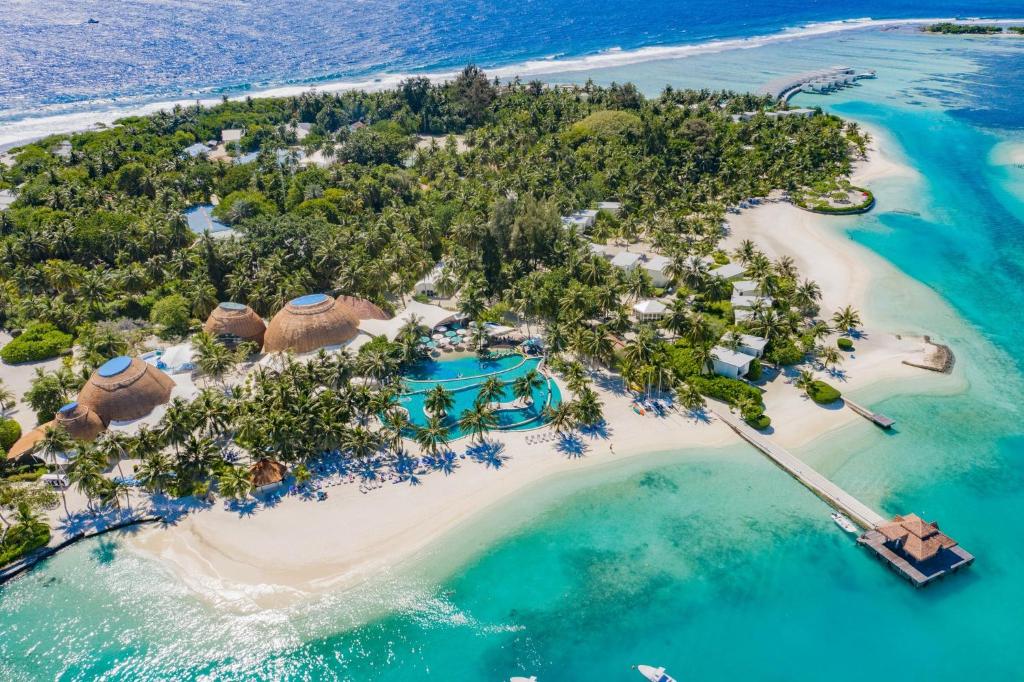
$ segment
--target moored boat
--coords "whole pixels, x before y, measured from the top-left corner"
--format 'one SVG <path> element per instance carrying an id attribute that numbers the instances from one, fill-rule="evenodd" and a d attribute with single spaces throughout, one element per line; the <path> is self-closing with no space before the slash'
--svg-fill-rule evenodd
<path id="1" fill-rule="evenodd" d="M 859 528 L 847 517 L 839 512 L 832 512 L 831 517 L 836 524 L 845 531 L 849 533 L 857 533 Z"/>
<path id="2" fill-rule="evenodd" d="M 652 666 L 644 665 L 637 665 L 636 668 L 638 672 L 651 682 L 677 682 L 674 678 L 667 674 L 664 667 L 660 667 L 656 668 Z"/>

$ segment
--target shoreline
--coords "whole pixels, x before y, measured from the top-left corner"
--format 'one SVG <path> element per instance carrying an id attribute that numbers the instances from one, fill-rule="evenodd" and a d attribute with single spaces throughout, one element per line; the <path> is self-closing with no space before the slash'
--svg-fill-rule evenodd
<path id="1" fill-rule="evenodd" d="M 211 86 L 154 100 L 142 96 L 126 97 L 123 103 L 101 98 L 68 111 L 53 111 L 40 116 L 24 116 L 0 122 L 0 152 L 53 134 L 69 134 L 95 129 L 97 124 L 110 125 L 121 117 L 146 115 L 178 106 L 191 106 L 198 102 L 204 106 L 216 105 L 226 97 L 230 102 L 252 98 L 292 97 L 308 92 L 333 93 L 355 90 L 376 91 L 396 87 L 400 81 L 410 77 L 425 77 L 433 81 L 451 80 L 461 69 L 429 69 L 394 73 L 385 71 L 333 80 L 310 77 L 297 84 L 277 84 L 254 88 L 247 86 L 232 89 L 221 86 Z M 561 58 L 526 58 L 513 63 L 484 66 L 489 76 L 504 80 L 583 72 L 714 53 L 754 48 L 781 42 L 819 37 L 852 31 L 922 25 L 946 21 L 962 23 L 1021 24 L 1024 18 L 975 19 L 963 20 L 952 17 L 854 18 L 812 22 L 770 33 L 743 37 L 705 39 L 701 42 L 638 47 L 624 50 L 612 47 L 593 53 Z"/>
<path id="2" fill-rule="evenodd" d="M 465 558 L 502 535 L 494 528 L 481 529 L 479 536 L 464 532 L 495 509 L 512 509 L 517 497 L 533 495 L 565 478 L 630 463 L 645 467 L 660 454 L 681 463 L 741 443 L 738 437 L 720 420 L 700 421 L 675 413 L 654 422 L 631 411 L 630 400 L 604 386 L 599 391 L 610 427 L 607 439 L 584 437 L 589 449 L 582 458 L 557 452 L 553 444 L 529 445 L 524 432 L 494 432 L 492 439 L 504 444 L 507 460 L 498 472 L 464 460 L 453 475 L 432 474 L 418 487 L 390 485 L 362 496 L 353 485 L 332 488 L 326 502 L 313 502 L 287 497 L 272 508 L 260 508 L 247 517 L 219 506 L 184 518 L 171 527 L 148 529 L 125 542 L 133 551 L 158 561 L 200 596 L 219 605 L 246 610 L 282 607 L 327 591 L 351 589 L 392 571 L 417 573 L 419 561 L 454 543 L 465 549 L 457 556 Z M 861 309 L 867 334 L 843 368 L 847 373 L 839 388 L 856 396 L 885 386 L 889 393 L 958 392 L 966 386 L 962 376 L 937 374 L 910 367 L 904 360 L 921 361 L 931 351 L 920 330 L 890 329 L 869 306 L 873 285 L 894 278 L 909 291 L 935 296 L 882 258 L 844 236 L 841 218 L 811 214 L 788 203 L 774 202 L 730 216 L 731 233 L 723 244 L 730 249 L 742 238 L 751 238 L 770 256 L 791 255 L 804 276 L 818 281 L 823 291 L 822 316 L 847 303 Z M 787 448 L 798 448 L 856 422 L 875 429 L 852 411 L 818 408 L 781 377 L 768 385 L 764 400 L 775 427 L 770 438 Z M 875 179 L 912 175 L 914 171 L 890 157 L 876 138 L 869 160 L 858 164 L 853 180 L 863 183 Z M 450 571 L 460 562 L 452 555 L 444 560 Z"/>

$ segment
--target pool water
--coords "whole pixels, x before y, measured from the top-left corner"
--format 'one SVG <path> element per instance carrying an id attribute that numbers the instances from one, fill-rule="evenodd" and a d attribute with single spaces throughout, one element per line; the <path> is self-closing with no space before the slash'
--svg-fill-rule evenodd
<path id="1" fill-rule="evenodd" d="M 429 418 L 424 406 L 428 392 L 440 383 L 453 393 L 454 405 L 448 412 L 445 422 L 450 431 L 449 436 L 452 440 L 468 435 L 458 427 L 458 418 L 467 410 L 472 408 L 478 396 L 480 387 L 490 376 L 498 376 L 505 384 L 504 392 L 497 402 L 510 403 L 515 399 L 512 388 L 512 382 L 532 369 L 537 370 L 541 362 L 540 358 L 529 358 L 516 354 L 486 358 L 466 357 L 422 362 L 408 372 L 405 381 L 407 392 L 400 396 L 398 404 L 408 410 L 410 421 L 417 427 L 425 426 Z M 547 379 L 543 386 L 533 391 L 533 402 L 528 406 L 497 410 L 496 414 L 498 430 L 520 430 L 541 426 L 542 412 L 546 406 L 556 407 L 561 401 L 560 391 L 553 380 Z"/>

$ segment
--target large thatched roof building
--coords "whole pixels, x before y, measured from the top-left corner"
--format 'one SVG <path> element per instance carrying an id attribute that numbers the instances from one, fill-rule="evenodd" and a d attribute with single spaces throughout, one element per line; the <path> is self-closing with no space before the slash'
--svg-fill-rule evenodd
<path id="1" fill-rule="evenodd" d="M 350 341 L 357 336 L 359 321 L 357 316 L 344 304 L 325 294 L 310 294 L 292 300 L 274 316 L 267 329 L 264 340 L 264 350 L 269 353 L 285 351 L 304 353 L 328 346 L 340 345 Z"/>
<path id="2" fill-rule="evenodd" d="M 175 384 L 167 374 L 137 358 L 121 356 L 108 361 L 94 372 L 79 393 L 78 404 L 92 409 L 107 425 L 111 421 L 127 421 L 141 418 L 147 415 L 157 406 L 168 402 Z"/>
<path id="3" fill-rule="evenodd" d="M 230 302 L 222 302 L 212 311 L 204 325 L 204 331 L 219 339 L 230 343 L 251 342 L 255 343 L 262 349 L 266 327 L 264 320 L 247 305 Z"/>
<path id="4" fill-rule="evenodd" d="M 72 402 L 58 409 L 53 424 L 64 428 L 73 439 L 87 441 L 95 440 L 98 435 L 105 430 L 106 425 L 102 418 L 88 406 L 76 402 Z"/>
<path id="5" fill-rule="evenodd" d="M 388 314 L 377 305 L 365 299 L 345 295 L 337 296 L 337 301 L 345 305 L 361 320 L 373 319 L 378 320 L 390 320 L 392 316 Z"/>

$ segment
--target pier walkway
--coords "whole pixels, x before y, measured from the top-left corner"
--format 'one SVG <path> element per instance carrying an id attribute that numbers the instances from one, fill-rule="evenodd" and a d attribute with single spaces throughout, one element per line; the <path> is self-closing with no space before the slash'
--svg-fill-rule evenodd
<path id="1" fill-rule="evenodd" d="M 776 100 L 787 101 L 798 92 L 805 91 L 820 93 L 827 93 L 836 89 L 852 85 L 858 80 L 866 78 L 875 78 L 876 74 L 872 71 L 859 72 L 850 67 L 837 66 L 831 68 L 807 72 L 774 79 L 761 88 L 762 93 L 770 95 Z"/>
<path id="2" fill-rule="evenodd" d="M 729 426 L 742 438 L 759 450 L 831 506 L 845 514 L 858 525 L 868 531 L 886 522 L 884 518 L 877 512 L 866 505 L 780 446 L 772 442 L 742 420 L 742 418 L 730 412 L 724 404 L 717 403 L 712 406 L 709 400 L 709 409 L 718 418 Z"/>
<path id="3" fill-rule="evenodd" d="M 880 413 L 876 413 L 865 407 L 843 396 L 843 402 L 854 412 L 862 416 L 871 421 L 881 428 L 886 429 L 890 429 L 896 424 L 894 420 Z"/>

